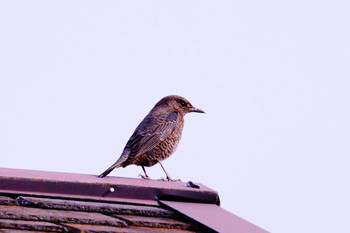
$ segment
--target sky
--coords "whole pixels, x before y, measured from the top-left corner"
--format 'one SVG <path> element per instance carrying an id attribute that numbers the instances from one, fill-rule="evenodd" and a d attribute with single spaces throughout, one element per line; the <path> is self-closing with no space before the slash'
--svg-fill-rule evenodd
<path id="1" fill-rule="evenodd" d="M 207 114 L 188 114 L 185 118 L 185 126 L 181 142 L 175 154 L 162 163 L 173 178 L 200 183 L 218 191 L 223 208 L 271 232 L 288 233 L 302 232 L 337 233 L 349 232 L 350 190 L 349 186 L 350 168 L 350 107 L 350 18 L 348 1 L 275 1 L 271 0 L 261 1 L 94 1 L 0 1 L 0 167 L 91 174 L 98 175 L 116 161 L 135 128 L 160 98 L 172 94 L 184 96 L 195 106 L 204 110 Z M 135 165 L 114 170 L 110 175 L 137 178 L 143 170 Z M 147 169 L 149 175 L 155 179 L 164 177 L 160 165 Z"/>

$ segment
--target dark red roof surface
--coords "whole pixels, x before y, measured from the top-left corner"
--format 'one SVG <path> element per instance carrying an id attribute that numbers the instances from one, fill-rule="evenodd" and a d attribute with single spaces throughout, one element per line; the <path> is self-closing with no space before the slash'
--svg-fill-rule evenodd
<path id="1" fill-rule="evenodd" d="M 91 175 L 0 168 L 0 232 L 109 232 L 214 232 L 251 233 L 266 233 L 266 231 L 236 216 L 220 207 L 218 193 L 200 184 L 189 184 L 185 182 L 175 182 L 112 177 L 101 178 Z"/>

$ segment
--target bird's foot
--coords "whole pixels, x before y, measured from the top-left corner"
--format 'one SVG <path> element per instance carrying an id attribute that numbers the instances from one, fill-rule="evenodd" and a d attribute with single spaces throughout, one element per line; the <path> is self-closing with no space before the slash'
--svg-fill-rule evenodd
<path id="1" fill-rule="evenodd" d="M 146 179 L 150 180 L 151 178 L 147 175 L 142 175 L 140 174 L 137 176 L 143 178 L 141 179 Z"/>
<path id="2" fill-rule="evenodd" d="M 170 177 L 165 177 L 167 178 L 162 178 L 159 180 L 166 181 L 179 182 L 182 180 L 180 179 L 173 179 Z"/>

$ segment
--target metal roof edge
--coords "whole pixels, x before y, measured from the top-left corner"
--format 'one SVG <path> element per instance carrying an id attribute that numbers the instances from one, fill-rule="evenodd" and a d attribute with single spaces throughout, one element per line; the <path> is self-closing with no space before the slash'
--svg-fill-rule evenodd
<path id="1" fill-rule="evenodd" d="M 159 202 L 167 207 L 180 213 L 186 216 L 203 225 L 209 229 L 216 232 L 225 233 L 267 233 L 269 232 L 239 217 L 215 204 L 186 202 L 172 201 L 160 200 Z"/>
<path id="2" fill-rule="evenodd" d="M 157 204 L 158 199 L 189 201 L 193 202 L 204 203 L 219 204 L 219 198 L 217 192 L 201 184 L 195 184 L 199 187 L 194 187 L 185 182 L 177 182 L 153 180 L 148 180 L 137 178 L 131 178 L 111 177 L 99 178 L 95 175 L 55 172 L 17 169 L 4 168 L 0 168 L 0 193 L 39 195 L 42 196 L 71 198 L 96 200 L 116 202 L 145 203 L 143 204 Z"/>

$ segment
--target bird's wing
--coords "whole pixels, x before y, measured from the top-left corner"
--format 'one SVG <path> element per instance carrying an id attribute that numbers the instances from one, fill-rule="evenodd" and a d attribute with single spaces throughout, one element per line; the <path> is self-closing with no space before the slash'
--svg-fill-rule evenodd
<path id="1" fill-rule="evenodd" d="M 162 122 L 152 121 L 147 123 L 150 124 L 141 131 L 136 130 L 127 143 L 126 148 L 130 149 L 133 156 L 139 155 L 151 150 L 155 147 L 161 142 L 163 141 L 175 130 L 178 114 L 177 112 L 173 112 Z"/>

